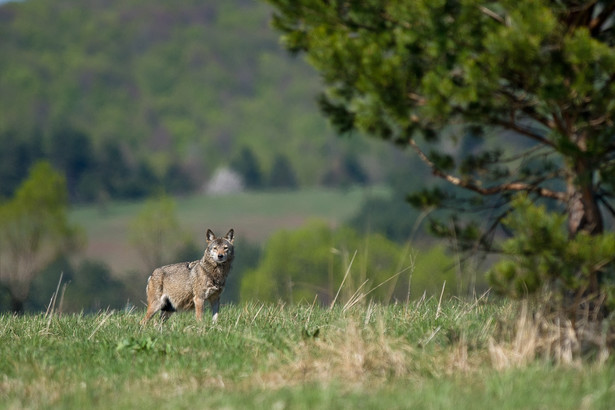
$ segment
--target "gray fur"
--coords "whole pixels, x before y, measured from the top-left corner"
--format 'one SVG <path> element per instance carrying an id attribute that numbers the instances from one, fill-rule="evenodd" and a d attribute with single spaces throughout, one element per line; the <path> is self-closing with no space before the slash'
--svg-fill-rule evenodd
<path id="1" fill-rule="evenodd" d="M 234 256 L 234 229 L 230 230 L 224 238 L 217 238 L 209 228 L 206 235 L 207 246 L 201 259 L 196 261 L 176 263 L 157 268 L 148 279 L 146 291 L 148 304 L 147 311 L 140 324 L 146 324 L 156 312 L 161 311 L 161 316 L 164 322 L 177 310 L 190 310 L 194 308 L 197 320 L 201 320 L 205 300 L 210 302 L 212 312 L 213 322 L 217 321 L 220 297 L 224 287 Z"/>

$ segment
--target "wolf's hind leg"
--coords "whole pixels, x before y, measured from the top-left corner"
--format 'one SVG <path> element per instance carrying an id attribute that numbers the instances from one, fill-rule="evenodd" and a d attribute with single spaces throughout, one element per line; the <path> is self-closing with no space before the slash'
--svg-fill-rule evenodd
<path id="1" fill-rule="evenodd" d="M 162 322 L 164 323 L 168 318 L 175 310 L 174 306 L 171 303 L 167 295 L 162 295 L 162 297 L 153 301 L 149 303 L 145 316 L 141 322 L 141 325 L 143 325 L 149 321 L 153 315 L 159 311 L 161 311 Z"/>
<path id="2" fill-rule="evenodd" d="M 148 305 L 146 313 L 144 317 L 141 321 L 140 323 L 142 326 L 146 324 L 151 318 L 160 308 L 161 307 L 154 302 L 149 304 Z"/>

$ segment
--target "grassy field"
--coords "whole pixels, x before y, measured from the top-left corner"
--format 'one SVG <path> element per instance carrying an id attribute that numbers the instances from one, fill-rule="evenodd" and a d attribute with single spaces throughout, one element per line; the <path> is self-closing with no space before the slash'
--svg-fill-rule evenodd
<path id="1" fill-rule="evenodd" d="M 615 401 L 615 368 L 612 357 L 591 362 L 557 361 L 543 355 L 545 348 L 528 330 L 527 322 L 517 320 L 518 305 L 480 299 L 471 303 L 454 299 L 443 303 L 431 298 L 406 305 L 385 306 L 366 304 L 349 309 L 302 306 L 267 305 L 223 306 L 219 322 L 213 325 L 209 319 L 198 325 L 189 313 L 174 315 L 163 328 L 154 323 L 142 329 L 138 323 L 143 312 L 102 312 L 97 315 L 72 315 L 0 316 L 0 408 L 6 408 L 228 408 L 289 409 L 342 408 L 513 409 L 525 408 L 594 409 L 612 408 Z"/>
<path id="2" fill-rule="evenodd" d="M 343 190 L 328 190 L 320 188 L 286 192 L 250 192 L 220 196 L 196 195 L 176 199 L 178 220 L 185 230 L 192 232 L 196 240 L 203 241 L 206 229 L 211 228 L 220 233 L 226 233 L 230 227 L 234 227 L 238 238 L 262 244 L 275 230 L 297 228 L 310 219 L 318 218 L 328 221 L 333 225 L 337 225 L 354 215 L 367 195 L 379 195 L 387 193 L 384 188 L 372 188 Z M 95 205 L 84 206 L 73 209 L 70 214 L 71 221 L 83 227 L 89 240 L 83 256 L 104 261 L 116 272 L 141 268 L 141 262 L 128 242 L 128 229 L 131 222 L 142 208 L 143 202 L 111 202 L 103 208 Z"/>

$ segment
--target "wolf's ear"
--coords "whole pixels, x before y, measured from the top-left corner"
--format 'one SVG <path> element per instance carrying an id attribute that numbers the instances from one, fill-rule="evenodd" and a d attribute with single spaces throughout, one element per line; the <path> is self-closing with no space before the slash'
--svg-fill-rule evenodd
<path id="1" fill-rule="evenodd" d="M 233 243 L 234 239 L 234 229 L 230 229 L 228 233 L 226 234 L 225 239 L 227 240 L 231 243 Z"/>
<path id="2" fill-rule="evenodd" d="M 206 235 L 206 239 L 208 243 L 216 239 L 215 234 L 210 230 L 212 229 L 208 229 Z"/>

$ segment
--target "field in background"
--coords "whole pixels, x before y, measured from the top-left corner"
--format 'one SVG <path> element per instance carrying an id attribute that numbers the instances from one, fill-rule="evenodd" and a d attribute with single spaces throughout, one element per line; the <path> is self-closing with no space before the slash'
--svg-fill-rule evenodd
<path id="1" fill-rule="evenodd" d="M 307 305 L 293 307 L 271 304 L 253 304 L 223 307 L 218 325 L 211 325 L 209 318 L 199 325 L 190 314 L 175 314 L 162 329 L 153 323 L 145 328 L 138 326 L 143 311 L 130 313 L 102 312 L 97 315 L 0 316 L 0 408 L 229 408 L 265 408 L 288 409 L 337 408 L 516 409 L 522 408 L 593 409 L 610 408 L 615 402 L 615 370 L 613 360 L 559 364 L 543 357 L 541 340 L 525 337 L 524 328 L 515 318 L 518 308 L 516 304 L 481 300 L 471 302 L 430 300 L 387 306 L 364 304 L 344 310 L 340 305 L 331 310 Z"/>
<path id="2" fill-rule="evenodd" d="M 203 241 L 206 228 L 212 228 L 217 234 L 224 234 L 231 227 L 235 228 L 237 238 L 259 243 L 263 243 L 272 233 L 280 229 L 292 229 L 300 226 L 309 219 L 320 218 L 336 226 L 354 214 L 368 195 L 385 195 L 388 189 L 371 187 L 342 190 L 313 189 L 285 192 L 250 192 L 220 196 L 196 195 L 176 199 L 178 217 L 183 228 L 192 232 L 199 243 Z M 88 239 L 87 247 L 84 253 L 85 257 L 104 261 L 117 273 L 132 269 L 142 269 L 142 265 L 128 241 L 128 226 L 141 209 L 143 203 L 111 202 L 102 207 L 94 205 L 77 207 L 70 212 L 71 220 L 84 228 Z"/>

